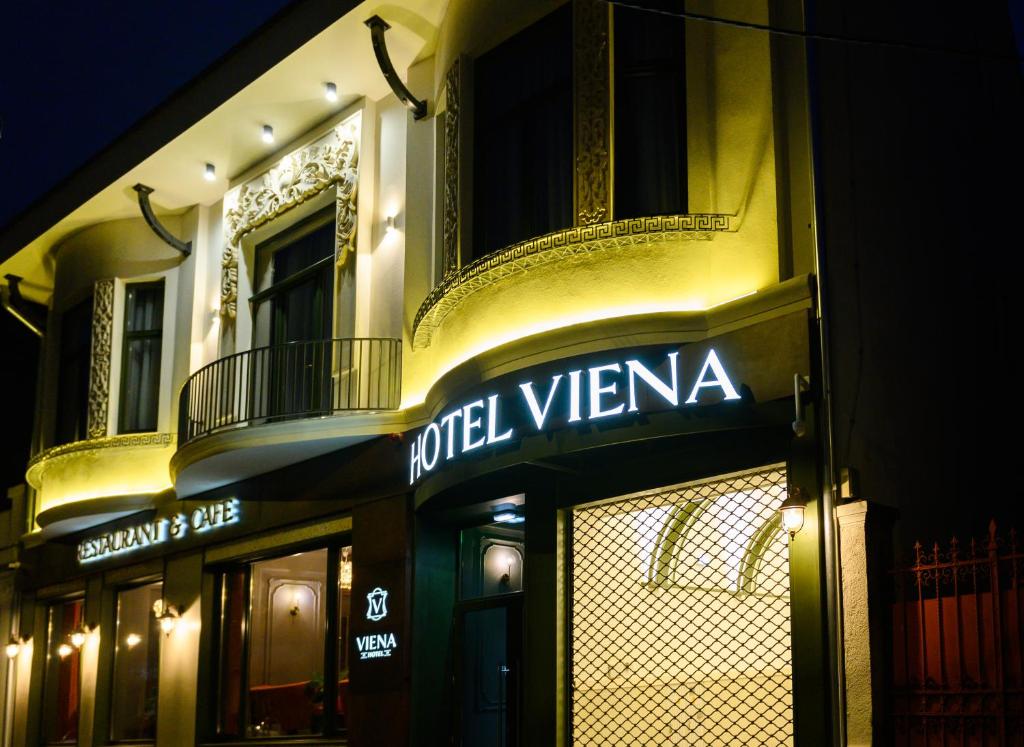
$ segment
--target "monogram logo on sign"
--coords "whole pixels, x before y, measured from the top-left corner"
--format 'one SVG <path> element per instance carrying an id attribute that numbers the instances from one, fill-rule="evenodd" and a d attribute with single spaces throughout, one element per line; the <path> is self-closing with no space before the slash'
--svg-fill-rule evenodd
<path id="1" fill-rule="evenodd" d="M 366 617 L 371 621 L 376 622 L 385 618 L 388 613 L 386 603 L 388 592 L 379 587 L 377 587 L 367 594 L 368 606 Z"/>

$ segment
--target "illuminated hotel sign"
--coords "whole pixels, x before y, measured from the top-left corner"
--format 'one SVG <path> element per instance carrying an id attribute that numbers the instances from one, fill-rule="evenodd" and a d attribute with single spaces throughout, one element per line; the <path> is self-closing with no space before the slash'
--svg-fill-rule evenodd
<path id="1" fill-rule="evenodd" d="M 194 508 L 190 513 L 180 513 L 173 516 L 139 524 L 87 538 L 80 542 L 77 549 L 78 563 L 83 564 L 185 538 L 190 532 L 201 533 L 236 523 L 240 520 L 240 504 L 238 499 L 232 498 Z"/>
<path id="2" fill-rule="evenodd" d="M 677 347 L 642 359 L 625 353 L 620 359 L 598 365 L 573 367 L 542 377 L 532 377 L 525 373 L 508 391 L 486 395 L 450 410 L 429 424 L 417 435 L 410 448 L 410 484 L 438 468 L 445 462 L 480 449 L 513 441 L 524 436 L 597 421 L 606 422 L 645 412 L 741 399 L 723 363 L 714 348 L 706 348 L 688 367 L 679 357 L 686 352 Z"/>
<path id="3" fill-rule="evenodd" d="M 384 658 L 389 658 L 397 647 L 396 635 L 392 632 L 386 633 L 376 633 L 361 635 L 355 638 L 358 653 L 361 660 Z M 387 604 L 388 591 L 377 587 L 367 594 L 368 607 L 367 608 L 366 619 L 372 622 L 378 622 L 385 619 L 388 615 Z"/>

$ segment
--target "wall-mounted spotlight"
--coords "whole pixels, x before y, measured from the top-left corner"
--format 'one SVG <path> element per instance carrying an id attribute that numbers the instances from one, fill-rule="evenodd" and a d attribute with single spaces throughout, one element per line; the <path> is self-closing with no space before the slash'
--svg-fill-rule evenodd
<path id="1" fill-rule="evenodd" d="M 79 650 L 85 643 L 88 635 L 91 629 L 89 625 L 82 623 L 70 633 L 69 638 L 70 644 Z"/>
<path id="2" fill-rule="evenodd" d="M 336 85 L 334 82 L 324 82 L 324 96 L 327 101 L 331 103 L 335 103 L 338 101 L 338 97 Z"/>
<path id="3" fill-rule="evenodd" d="M 792 540 L 802 528 L 804 523 L 804 515 L 807 502 L 803 490 L 794 486 L 779 510 L 782 516 L 782 524 Z"/>
<path id="4" fill-rule="evenodd" d="M 525 522 L 525 518 L 522 514 L 522 507 L 511 503 L 506 503 L 494 507 L 493 512 L 493 521 L 496 523 L 508 523 L 512 524 Z"/>
<path id="5" fill-rule="evenodd" d="M 162 632 L 168 637 L 176 628 L 180 617 L 179 610 L 173 605 L 168 604 L 165 600 L 160 599 L 153 603 L 153 612 Z"/>
<path id="6" fill-rule="evenodd" d="M 262 132 L 261 137 L 263 142 L 267 144 L 272 144 L 274 141 L 274 134 L 273 127 L 267 123 L 262 126 Z"/>
<path id="7" fill-rule="evenodd" d="M 13 659 L 19 655 L 23 646 L 27 643 L 31 636 L 19 636 L 15 635 L 11 637 L 10 641 L 5 648 L 5 651 L 8 658 Z"/>
<path id="8" fill-rule="evenodd" d="M 207 162 L 205 165 L 203 175 L 205 180 L 211 182 L 215 180 L 216 176 L 216 171 L 215 166 L 211 163 Z"/>
<path id="9" fill-rule="evenodd" d="M 386 217 L 386 226 L 385 230 L 387 235 L 393 234 L 396 229 L 396 216 L 390 215 Z"/>

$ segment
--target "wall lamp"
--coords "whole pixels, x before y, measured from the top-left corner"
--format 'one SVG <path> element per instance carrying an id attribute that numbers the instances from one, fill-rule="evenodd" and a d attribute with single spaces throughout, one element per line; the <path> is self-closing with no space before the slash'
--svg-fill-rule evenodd
<path id="1" fill-rule="evenodd" d="M 23 647 L 30 640 L 31 636 L 22 636 L 14 635 L 6 646 L 5 651 L 9 659 L 14 659 L 19 655 Z"/>
<path id="2" fill-rule="evenodd" d="M 493 521 L 496 523 L 504 523 L 515 524 L 525 522 L 525 517 L 522 513 L 522 506 L 510 503 L 504 503 L 493 508 Z"/>
<path id="3" fill-rule="evenodd" d="M 167 604 L 165 600 L 161 599 L 153 603 L 153 612 L 162 632 L 168 637 L 176 628 L 180 617 L 179 609 L 173 605 Z"/>
<path id="4" fill-rule="evenodd" d="M 69 634 L 69 641 L 74 648 L 79 649 L 84 645 L 92 628 L 87 623 L 82 623 Z"/>
<path id="5" fill-rule="evenodd" d="M 792 540 L 803 527 L 805 510 L 807 502 L 804 492 L 801 488 L 795 487 L 789 491 L 788 496 L 779 509 L 782 517 L 782 524 Z"/>

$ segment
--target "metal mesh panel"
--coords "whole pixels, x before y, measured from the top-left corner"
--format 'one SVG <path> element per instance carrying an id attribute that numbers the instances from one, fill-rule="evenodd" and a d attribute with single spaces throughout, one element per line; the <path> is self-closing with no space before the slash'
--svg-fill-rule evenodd
<path id="1" fill-rule="evenodd" d="M 703 484 L 673 487 L 573 511 L 571 644 L 572 730 L 575 745 L 792 745 L 792 699 L 788 543 L 777 512 L 785 496 L 785 475 L 781 469 L 768 469 Z"/>

